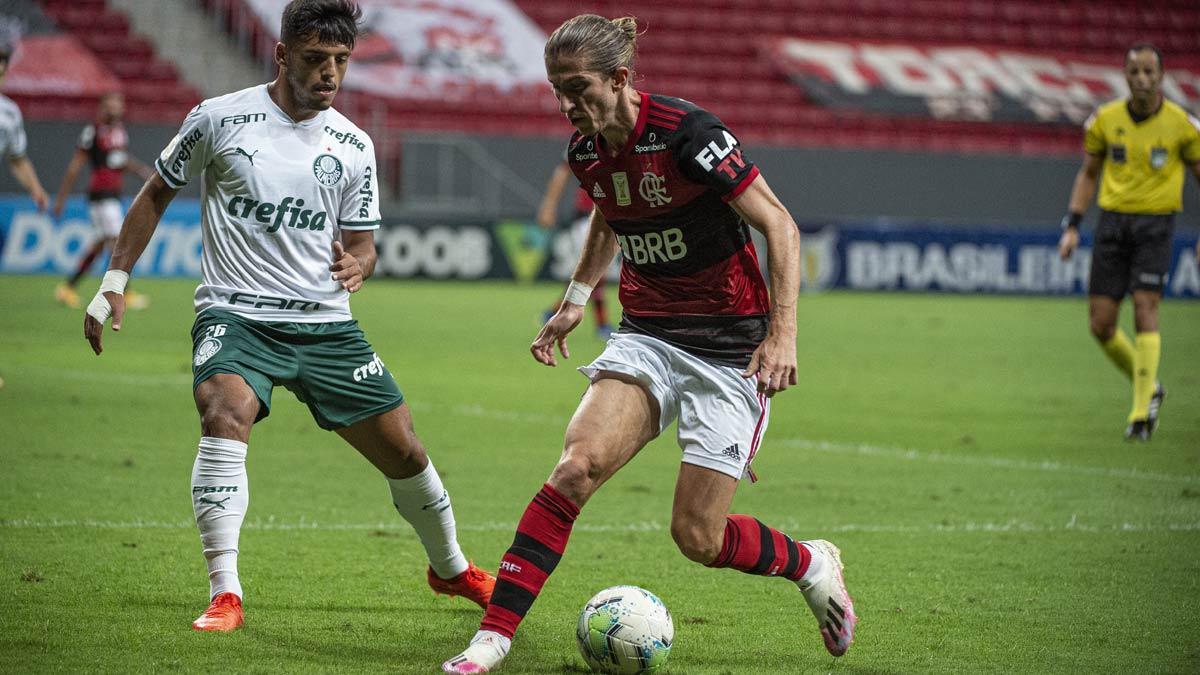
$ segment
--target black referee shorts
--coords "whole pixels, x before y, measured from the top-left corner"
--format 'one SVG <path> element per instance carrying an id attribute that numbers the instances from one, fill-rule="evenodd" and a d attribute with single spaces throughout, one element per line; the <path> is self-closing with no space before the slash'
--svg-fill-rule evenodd
<path id="1" fill-rule="evenodd" d="M 1103 210 L 1094 237 L 1088 294 L 1106 296 L 1119 300 L 1133 290 L 1163 291 L 1170 267 L 1174 228 L 1174 214 L 1129 214 Z"/>

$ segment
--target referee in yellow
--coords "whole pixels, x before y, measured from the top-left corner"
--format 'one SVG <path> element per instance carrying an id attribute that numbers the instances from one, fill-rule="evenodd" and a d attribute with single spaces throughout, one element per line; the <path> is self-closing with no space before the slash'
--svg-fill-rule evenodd
<path id="1" fill-rule="evenodd" d="M 1100 181 L 1100 217 L 1095 233 L 1089 284 L 1089 327 L 1108 357 L 1132 381 L 1133 403 L 1124 437 L 1130 440 L 1148 441 L 1156 428 L 1165 390 L 1157 378 L 1161 342 L 1158 324 L 1158 307 L 1170 267 L 1175 213 L 1181 210 L 1185 165 L 1200 181 L 1200 121 L 1162 95 L 1163 64 L 1160 51 L 1149 43 L 1138 43 L 1126 51 L 1124 71 L 1130 92 L 1129 98 L 1102 104 L 1085 123 L 1085 159 L 1074 180 L 1059 246 L 1060 257 L 1068 259 L 1079 243 L 1079 225 Z M 1120 303 L 1128 292 L 1133 298 L 1136 336 L 1132 341 L 1117 325 Z"/>

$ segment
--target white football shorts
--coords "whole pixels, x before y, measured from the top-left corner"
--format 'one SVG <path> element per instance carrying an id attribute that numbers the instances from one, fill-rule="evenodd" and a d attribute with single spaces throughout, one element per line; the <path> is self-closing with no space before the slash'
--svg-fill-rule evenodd
<path id="1" fill-rule="evenodd" d="M 120 200 L 113 198 L 106 198 L 89 202 L 89 215 L 92 223 L 98 235 L 103 238 L 115 238 L 119 235 L 123 220 L 123 210 Z"/>
<path id="2" fill-rule="evenodd" d="M 683 462 L 707 468 L 739 479 L 745 476 L 754 477 L 750 466 L 768 425 L 771 400 L 758 392 L 756 379 L 744 379 L 739 368 L 713 364 L 653 337 L 631 333 L 616 333 L 610 338 L 604 351 L 590 364 L 578 369 L 594 382 L 603 371 L 619 373 L 633 378 L 648 389 L 660 407 L 659 434 L 678 418 L 677 442 L 683 451 Z"/>

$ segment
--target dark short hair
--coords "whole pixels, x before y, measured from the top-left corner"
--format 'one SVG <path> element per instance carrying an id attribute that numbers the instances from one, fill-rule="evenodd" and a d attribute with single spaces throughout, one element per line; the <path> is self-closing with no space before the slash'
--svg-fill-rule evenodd
<path id="1" fill-rule="evenodd" d="M 353 49 L 359 30 L 359 22 L 362 18 L 362 11 L 356 2 L 349 0 L 292 0 L 283 10 L 281 21 L 280 41 L 289 46 L 316 36 L 319 42 L 325 44 L 343 44 Z"/>
<path id="2" fill-rule="evenodd" d="M 1152 51 L 1156 56 L 1160 71 L 1163 71 L 1163 60 L 1161 51 L 1155 44 L 1148 42 L 1140 42 L 1132 45 L 1126 50 L 1125 63 L 1127 64 L 1129 59 L 1129 55 L 1136 52 L 1147 51 Z"/>

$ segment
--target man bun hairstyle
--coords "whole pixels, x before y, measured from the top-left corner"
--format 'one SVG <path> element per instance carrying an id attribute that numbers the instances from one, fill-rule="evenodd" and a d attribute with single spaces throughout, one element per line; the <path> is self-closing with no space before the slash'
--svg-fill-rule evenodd
<path id="1" fill-rule="evenodd" d="M 281 21 L 280 42 L 290 46 L 315 36 L 321 44 L 343 44 L 353 49 L 359 30 L 359 26 L 363 13 L 359 5 L 351 0 L 292 0 L 283 10 Z"/>
<path id="2" fill-rule="evenodd" d="M 582 56 L 584 69 L 610 75 L 622 66 L 632 70 L 636 54 L 637 22 L 635 17 L 627 16 L 611 20 L 594 14 L 584 14 L 568 19 L 553 32 L 547 41 L 544 51 L 544 60 L 566 56 Z"/>

